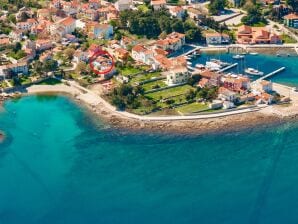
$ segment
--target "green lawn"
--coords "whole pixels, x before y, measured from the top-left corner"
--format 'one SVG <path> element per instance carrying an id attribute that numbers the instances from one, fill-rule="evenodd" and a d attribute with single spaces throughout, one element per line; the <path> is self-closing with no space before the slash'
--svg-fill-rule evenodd
<path id="1" fill-rule="evenodd" d="M 126 67 L 120 70 L 120 74 L 122 74 L 124 76 L 133 75 L 142 71 L 143 70 L 137 69 L 139 68 L 130 67 Z"/>
<path id="2" fill-rule="evenodd" d="M 20 78 L 20 81 L 22 85 L 30 84 L 31 83 L 31 79 L 28 77 L 24 76 Z"/>
<path id="3" fill-rule="evenodd" d="M 43 81 L 37 84 L 40 85 L 54 85 L 62 83 L 60 82 L 62 81 L 53 78 L 49 78 L 49 79 Z"/>
<path id="4" fill-rule="evenodd" d="M 165 82 L 163 81 L 165 80 L 158 80 L 156 81 L 150 82 L 142 85 L 142 86 L 144 89 L 146 91 L 154 89 L 154 87 L 160 86 L 158 88 L 164 87 L 167 86 Z M 157 89 L 156 87 L 155 89 Z"/>
<path id="5" fill-rule="evenodd" d="M 200 103 L 195 102 L 193 103 L 184 105 L 176 108 L 177 111 L 184 114 L 196 112 L 206 110 L 208 109 L 208 105 L 207 105 Z"/>
<path id="6" fill-rule="evenodd" d="M 155 78 L 160 77 L 161 77 L 161 73 L 159 72 L 153 72 L 155 73 L 150 73 L 138 75 L 132 78 L 131 81 L 132 83 L 141 82 Z"/>
<path id="7" fill-rule="evenodd" d="M 151 93 L 147 94 L 146 95 L 146 96 L 155 100 L 160 100 L 162 98 L 167 98 L 175 96 L 180 95 L 186 94 L 190 89 L 192 89 L 194 88 L 188 85 L 185 85 L 181 86 L 175 87 L 168 89 Z"/>
<path id="8" fill-rule="evenodd" d="M 283 34 L 282 33 L 281 38 L 284 44 L 285 43 L 297 43 L 297 41 L 291 37 L 285 34 Z"/>

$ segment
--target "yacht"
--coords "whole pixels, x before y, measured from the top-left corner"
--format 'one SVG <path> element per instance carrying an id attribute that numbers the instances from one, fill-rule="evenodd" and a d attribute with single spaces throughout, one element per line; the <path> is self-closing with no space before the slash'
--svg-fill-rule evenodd
<path id="1" fill-rule="evenodd" d="M 241 55 L 237 54 L 238 55 L 234 55 L 233 58 L 234 59 L 244 59 L 245 57 L 245 55 Z"/>
<path id="2" fill-rule="evenodd" d="M 258 55 L 258 53 L 256 52 L 250 52 L 250 55 Z"/>
<path id="3" fill-rule="evenodd" d="M 199 69 L 205 69 L 205 65 L 201 64 L 196 64 L 196 66 L 195 67 Z"/>
<path id="4" fill-rule="evenodd" d="M 251 75 L 255 75 L 260 76 L 264 75 L 264 72 L 262 72 L 256 69 L 252 68 L 247 68 L 246 70 L 245 68 L 245 73 Z"/>

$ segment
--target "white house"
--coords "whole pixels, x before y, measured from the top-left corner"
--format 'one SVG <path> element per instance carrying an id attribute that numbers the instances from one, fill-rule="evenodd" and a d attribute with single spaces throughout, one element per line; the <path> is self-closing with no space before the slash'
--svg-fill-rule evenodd
<path id="1" fill-rule="evenodd" d="M 70 34 L 75 31 L 76 25 L 76 20 L 74 18 L 70 17 L 63 18 L 65 19 L 60 20 L 51 26 L 50 31 L 51 29 L 51 34 L 55 34 L 58 33 L 63 36 L 66 34 Z"/>
<path id="2" fill-rule="evenodd" d="M 77 63 L 81 61 L 86 62 L 88 62 L 89 58 L 89 53 L 86 51 L 77 50 L 74 54 L 73 61 Z"/>
<path id="3" fill-rule="evenodd" d="M 186 67 L 181 66 L 180 68 L 180 66 L 175 68 L 167 72 L 166 77 L 167 75 L 167 79 L 166 81 L 167 85 L 172 86 L 170 85 L 175 85 L 180 84 L 188 82 L 187 81 L 190 77 L 191 76 Z"/>
<path id="4" fill-rule="evenodd" d="M 221 34 L 216 32 L 214 33 L 206 33 L 206 43 L 209 45 L 228 44 L 230 41 L 230 39 L 229 35 L 223 33 Z"/>
<path id="5" fill-rule="evenodd" d="M 117 11 L 122 11 L 130 9 L 132 5 L 132 0 L 118 0 L 115 4 L 115 9 L 116 7 Z"/>
<path id="6" fill-rule="evenodd" d="M 132 58 L 136 61 L 138 61 L 148 65 L 151 65 L 153 61 L 153 59 L 152 59 L 154 55 L 153 51 L 150 50 L 146 48 L 142 45 L 137 45 L 132 48 Z"/>

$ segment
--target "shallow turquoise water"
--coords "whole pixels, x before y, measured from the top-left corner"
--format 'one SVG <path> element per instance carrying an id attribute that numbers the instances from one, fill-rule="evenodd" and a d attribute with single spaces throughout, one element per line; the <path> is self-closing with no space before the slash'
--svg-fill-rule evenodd
<path id="1" fill-rule="evenodd" d="M 246 223 L 298 223 L 298 149 L 298 123 L 287 123 L 267 129 L 254 129 L 238 132 L 211 134 L 198 136 L 145 133 L 131 133 L 109 129 L 99 121 L 92 118 L 89 113 L 65 97 L 59 96 L 32 96 L 6 102 L 4 111 L 0 115 L 0 130 L 4 130 L 7 135 L 5 142 L 0 145 L 0 224 L 43 224 L 52 223 L 65 224 L 98 223 L 102 224 L 161 223 L 165 224 L 196 223 L 227 223 L 231 224 Z M 285 58 L 278 58 L 274 56 L 255 56 L 247 55 L 245 61 L 233 70 L 238 73 L 245 67 L 257 67 L 267 73 L 286 65 L 286 71 L 273 77 L 273 81 L 298 86 L 298 68 L 297 57 Z M 203 55 L 197 62 L 202 63 L 211 57 L 216 57 L 225 61 L 233 61 L 230 54 L 221 55 Z"/>
<path id="2" fill-rule="evenodd" d="M 298 57 L 278 57 L 274 55 L 246 55 L 244 60 L 236 60 L 232 58 L 232 54 L 227 54 L 202 54 L 202 56 L 193 61 L 193 65 L 200 63 L 205 64 L 206 61 L 212 58 L 219 59 L 226 62 L 234 63 L 238 62 L 238 66 L 228 71 L 233 72 L 240 73 L 244 74 L 244 69 L 248 67 L 255 68 L 264 72 L 264 74 L 269 74 L 269 73 L 282 67 L 286 67 L 285 71 L 279 73 L 271 78 L 269 79 L 275 82 L 279 82 L 279 83 L 298 87 Z M 256 77 L 252 76 L 251 78 L 253 79 Z"/>
<path id="3" fill-rule="evenodd" d="M 196 136 L 176 136 L 167 134 L 127 133 L 105 128 L 103 123 L 92 121 L 88 113 L 64 97 L 32 96 L 15 101 L 8 101 L 5 105 L 5 112 L 0 114 L 0 129 L 7 133 L 7 139 L 0 147 L 0 223 L 4 224 L 91 223 L 105 223 L 109 224 L 120 223 L 167 223 L 171 224 L 190 223 L 298 223 L 298 141 L 298 127 L 296 123 L 285 124 L 266 130 L 253 129 L 247 131 Z"/>

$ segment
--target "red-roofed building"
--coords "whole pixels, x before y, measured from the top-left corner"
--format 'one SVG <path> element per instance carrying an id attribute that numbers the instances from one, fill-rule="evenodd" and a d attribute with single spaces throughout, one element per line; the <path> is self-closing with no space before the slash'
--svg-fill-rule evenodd
<path id="1" fill-rule="evenodd" d="M 289 27 L 296 28 L 297 30 L 298 26 L 298 14 L 291 13 L 291 14 L 286 15 L 284 18 L 284 24 Z"/>
<path id="2" fill-rule="evenodd" d="M 237 35 L 237 43 L 244 44 L 276 44 L 281 43 L 281 40 L 279 36 L 275 34 L 270 32 L 263 27 L 252 27 L 244 25 L 238 28 Z"/>

